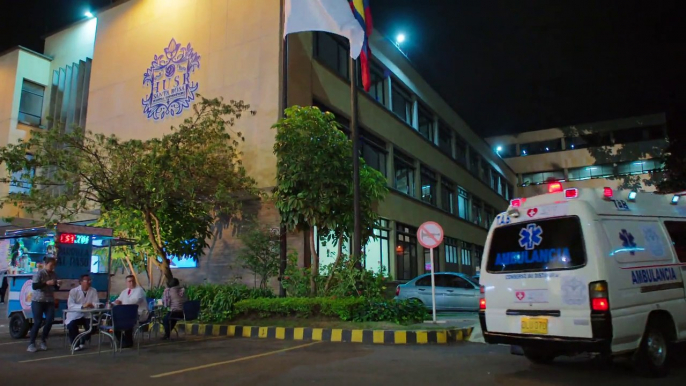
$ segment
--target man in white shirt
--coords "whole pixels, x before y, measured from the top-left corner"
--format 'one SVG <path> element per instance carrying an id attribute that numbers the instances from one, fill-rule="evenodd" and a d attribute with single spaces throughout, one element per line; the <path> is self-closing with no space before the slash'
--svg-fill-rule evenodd
<path id="1" fill-rule="evenodd" d="M 126 277 L 127 289 L 125 289 L 114 303 L 115 305 L 128 304 L 138 304 L 138 309 L 139 321 L 143 322 L 147 320 L 148 314 L 148 306 L 145 291 L 142 287 L 137 286 L 135 276 L 130 275 Z M 133 343 L 133 331 L 131 330 L 124 331 L 123 348 L 131 347 Z"/>
<path id="2" fill-rule="evenodd" d="M 87 274 L 83 274 L 79 280 L 80 286 L 74 288 L 70 290 L 68 300 L 68 310 L 75 311 L 92 308 L 98 303 L 98 294 L 96 289 L 91 287 L 91 277 Z M 86 330 L 90 328 L 91 319 L 89 314 L 78 312 L 67 312 L 64 322 L 67 326 L 70 342 L 71 344 L 79 333 L 79 326 L 83 326 Z M 82 338 L 75 350 L 80 350 L 84 348 L 84 342 L 90 339 L 90 335 Z"/>

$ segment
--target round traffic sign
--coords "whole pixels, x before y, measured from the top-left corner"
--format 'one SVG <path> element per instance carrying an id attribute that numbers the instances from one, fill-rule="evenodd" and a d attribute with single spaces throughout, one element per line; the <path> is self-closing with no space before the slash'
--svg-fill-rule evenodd
<path id="1" fill-rule="evenodd" d="M 431 221 L 429 221 L 422 224 L 419 228 L 417 232 L 417 237 L 420 244 L 424 247 L 430 249 L 435 248 L 440 245 L 443 239 L 444 235 L 442 227 L 438 223 Z"/>

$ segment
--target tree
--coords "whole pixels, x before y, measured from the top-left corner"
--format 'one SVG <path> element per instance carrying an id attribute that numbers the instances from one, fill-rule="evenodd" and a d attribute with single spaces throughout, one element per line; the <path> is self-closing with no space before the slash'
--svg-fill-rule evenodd
<path id="1" fill-rule="evenodd" d="M 185 256 L 196 259 L 201 256 L 211 235 L 211 228 L 218 216 L 240 216 L 242 202 L 259 194 L 252 178 L 248 177 L 240 159 L 239 142 L 244 140 L 242 134 L 229 129 L 250 107 L 241 101 L 230 101 L 227 105 L 220 99 L 206 99 L 199 96 L 200 102 L 193 106 L 193 115 L 163 137 L 146 140 L 125 140 L 76 128 L 65 130 L 59 124 L 47 131 L 35 130 L 27 141 L 0 148 L 0 160 L 5 163 L 10 175 L 5 182 L 21 179 L 32 187 L 28 194 L 11 194 L 2 200 L 43 218 L 46 223 L 70 220 L 86 212 L 100 210 L 102 225 L 111 227 L 136 239 L 144 252 L 149 254 L 167 279 L 172 279 L 169 256 Z"/>
<path id="2" fill-rule="evenodd" d="M 278 241 L 278 233 L 276 236 L 268 228 L 260 227 L 256 227 L 249 230 L 240 237 L 243 242 L 245 247 L 240 253 L 239 258 L 244 262 L 244 267 L 252 271 L 255 275 L 260 277 L 260 288 L 266 288 L 270 278 L 276 276 L 278 273 L 280 262 L 280 245 Z"/>
<path id="3" fill-rule="evenodd" d="M 686 191 L 686 139 L 682 138 L 672 138 L 664 154 L 665 166 L 664 180 L 658 183 L 658 190 L 662 193 L 672 193 Z"/>
<path id="4" fill-rule="evenodd" d="M 321 238 L 325 238 L 334 245 L 339 244 L 339 251 L 335 265 L 339 264 L 342 255 L 340 245 L 353 231 L 352 143 L 341 130 L 332 113 L 325 113 L 314 107 L 293 106 L 285 110 L 286 116 L 273 126 L 277 131 L 274 152 L 277 156 L 277 182 L 274 192 L 275 205 L 279 211 L 283 223 L 290 230 L 302 231 L 316 227 Z M 385 177 L 378 171 L 367 166 L 361 158 L 360 163 L 360 187 L 363 240 L 368 240 L 373 234 L 372 230 L 379 217 L 373 206 L 385 198 L 388 191 Z M 316 253 L 314 232 L 310 232 L 310 246 L 312 257 L 311 291 L 314 295 L 317 291 L 316 284 L 319 271 L 319 257 Z"/>

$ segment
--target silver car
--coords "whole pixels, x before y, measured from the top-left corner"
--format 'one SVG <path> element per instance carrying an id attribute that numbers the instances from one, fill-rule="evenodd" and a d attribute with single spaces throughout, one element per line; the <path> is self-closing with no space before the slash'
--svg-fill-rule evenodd
<path id="1" fill-rule="evenodd" d="M 435 279 L 436 293 L 435 297 L 437 310 L 461 310 L 478 311 L 479 307 L 480 290 L 478 285 L 471 281 L 470 277 L 461 273 L 445 272 L 435 273 Z M 406 299 L 415 299 L 421 301 L 427 308 L 432 309 L 431 278 L 431 274 L 425 274 L 415 278 L 404 284 L 397 286 L 395 299 L 401 300 Z"/>

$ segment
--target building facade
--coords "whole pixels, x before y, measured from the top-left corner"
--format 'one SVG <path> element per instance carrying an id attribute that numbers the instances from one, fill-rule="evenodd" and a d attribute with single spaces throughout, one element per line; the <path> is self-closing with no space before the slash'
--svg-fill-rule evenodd
<path id="1" fill-rule="evenodd" d="M 552 182 L 563 182 L 564 187 L 590 188 L 607 187 L 620 190 L 655 191 L 655 184 L 662 178 L 663 163 L 660 158 L 662 151 L 667 145 L 667 135 L 665 113 L 649 115 L 521 133 L 516 135 L 497 136 L 486 139 L 493 148 L 517 174 L 518 183 L 517 196 L 527 197 L 548 192 L 548 185 Z"/>
<path id="2" fill-rule="evenodd" d="M 276 160 L 273 150 L 275 134 L 271 127 L 281 116 L 282 64 L 282 35 L 279 0 L 226 0 L 208 1 L 178 0 L 132 0 L 119 2 L 74 25 L 47 37 L 43 56 L 20 48 L 0 57 L 3 73 L 15 87 L 0 96 L 0 135 L 6 144 L 37 130 L 48 129 L 47 115 L 63 121 L 67 127 L 83 126 L 92 131 L 127 139 L 146 139 L 158 137 L 190 115 L 195 94 L 246 101 L 257 114 L 237 120 L 235 129 L 244 133 L 244 166 L 261 188 L 268 189 L 276 183 Z M 476 273 L 488 227 L 513 195 L 517 176 L 424 80 L 407 59 L 392 43 L 375 32 L 371 37 L 373 86 L 368 94 L 359 87 L 359 124 L 361 128 L 362 154 L 367 164 L 385 174 L 391 193 L 378 207 L 382 219 L 366 247 L 365 267 L 384 271 L 397 280 L 408 280 L 428 269 L 428 253 L 417 243 L 416 230 L 421 223 L 431 220 L 442 224 L 446 237 L 438 253 L 437 269 Z M 350 87 L 348 79 L 348 49 L 346 40 L 324 33 L 303 33 L 289 36 L 288 65 L 288 105 L 314 105 L 334 113 L 345 127 L 350 115 Z M 235 258 L 241 246 L 236 237 L 244 224 L 218 224 L 209 249 L 196 265 L 176 271 L 176 275 L 187 280 L 221 282 L 236 276 L 252 284 L 252 275 L 244 272 Z M 43 93 L 42 105 L 31 110 L 38 120 L 19 123 L 25 98 L 32 98 L 17 88 L 38 94 L 42 93 L 24 85 L 25 80 Z M 259 222 L 278 228 L 279 216 L 273 205 L 264 203 L 251 209 Z M 298 251 L 301 264 L 308 265 L 310 253 L 304 234 L 289 234 L 288 245 Z M 16 209 L 5 208 L 5 216 L 23 217 Z M 318 253 L 326 265 L 326 245 L 320 244 Z M 29 70 L 22 60 L 37 61 Z"/>

